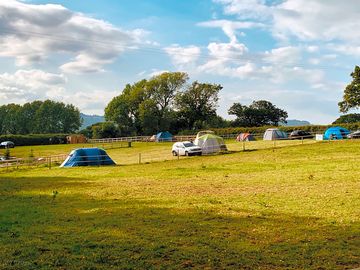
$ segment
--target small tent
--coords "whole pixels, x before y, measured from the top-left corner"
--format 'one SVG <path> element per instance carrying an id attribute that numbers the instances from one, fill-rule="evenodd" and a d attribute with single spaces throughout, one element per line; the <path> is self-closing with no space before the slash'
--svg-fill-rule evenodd
<path id="1" fill-rule="evenodd" d="M 80 148 L 72 151 L 66 159 L 60 166 L 61 167 L 67 167 L 88 166 L 111 165 L 116 165 L 114 161 L 109 157 L 105 151 L 105 150 L 97 148 Z"/>
<path id="2" fill-rule="evenodd" d="M 348 134 L 350 134 L 350 131 L 342 127 L 336 126 L 335 127 L 331 127 L 326 130 L 324 134 L 324 140 L 333 140 L 346 139 Z"/>
<path id="3" fill-rule="evenodd" d="M 197 142 L 198 143 L 196 144 L 202 148 L 202 153 L 205 154 L 217 153 L 218 152 L 227 151 L 227 148 L 224 141 L 222 137 L 217 136 L 213 134 L 206 134 L 198 138 Z"/>
<path id="4" fill-rule="evenodd" d="M 164 132 L 159 132 L 156 136 L 156 142 L 170 141 L 171 142 L 173 138 L 173 136 L 170 132 L 166 131 Z"/>
<path id="5" fill-rule="evenodd" d="M 155 142 L 156 140 L 156 135 L 152 135 L 149 140 L 151 142 Z"/>
<path id="6" fill-rule="evenodd" d="M 263 136 L 263 140 L 282 140 L 287 139 L 287 133 L 284 132 L 276 128 L 271 128 L 266 130 Z"/>
<path id="7" fill-rule="evenodd" d="M 237 136 L 236 141 L 254 141 L 256 140 L 254 136 L 252 134 L 248 133 L 241 133 Z"/>

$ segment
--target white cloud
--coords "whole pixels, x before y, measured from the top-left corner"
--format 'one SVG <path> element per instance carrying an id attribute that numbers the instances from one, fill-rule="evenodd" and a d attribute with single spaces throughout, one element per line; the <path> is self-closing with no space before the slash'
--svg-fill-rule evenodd
<path id="1" fill-rule="evenodd" d="M 35 100 L 41 100 L 50 99 L 72 104 L 76 106 L 83 112 L 90 113 L 103 114 L 103 110 L 106 105 L 114 96 L 119 94 L 114 91 L 88 90 L 74 91 L 68 88 L 68 82 L 67 77 L 63 74 L 48 73 L 41 70 L 31 69 L 33 70 L 19 70 L 12 74 L 8 73 L 0 74 L 0 104 L 16 103 L 21 104 Z"/>
<path id="2" fill-rule="evenodd" d="M 67 81 L 66 77 L 62 74 L 57 74 L 49 73 L 39 70 L 19 70 L 12 74 L 6 73 L 0 74 L 0 101 L 6 101 L 6 103 L 15 102 L 23 103 L 34 99 L 38 99 L 51 98 L 53 93 L 60 92 L 64 91 L 64 86 Z"/>
<path id="3" fill-rule="evenodd" d="M 5 57 L 14 57 L 18 66 L 22 66 L 29 65 L 43 61 L 56 53 L 60 53 L 66 56 L 73 56 L 74 58 L 71 62 L 63 64 L 61 68 L 65 72 L 75 73 L 90 72 L 97 72 L 103 70 L 103 66 L 114 61 L 123 52 L 131 47 L 135 48 L 136 44 L 143 40 L 147 34 L 146 30 L 136 29 L 132 31 L 126 31 L 118 28 L 107 22 L 89 17 L 83 14 L 74 12 L 60 5 L 49 4 L 43 5 L 37 5 L 25 3 L 14 0 L 0 1 L 0 44 L 1 48 L 0 52 L 0 56 Z"/>
<path id="4" fill-rule="evenodd" d="M 288 47 L 281 47 L 273 49 L 269 52 L 270 51 L 266 51 L 264 54 L 264 60 L 265 62 L 279 66 L 289 65 L 293 65 L 297 63 L 301 60 L 301 49 L 298 47 L 286 46 Z"/>
<path id="5" fill-rule="evenodd" d="M 213 28 L 221 28 L 224 32 L 230 39 L 231 42 L 236 42 L 237 40 L 237 35 L 236 30 L 243 29 L 257 28 L 261 28 L 265 27 L 265 25 L 261 23 L 252 22 L 246 21 L 245 22 L 241 21 L 220 20 L 213 20 L 211 21 L 207 21 L 198 23 L 197 25 L 199 26 Z M 242 34 L 243 36 L 243 33 L 239 33 Z"/>
<path id="6" fill-rule="evenodd" d="M 360 57 L 360 46 L 346 44 L 342 44 L 340 45 L 330 45 L 329 48 L 336 52 L 347 55 L 353 56 Z M 328 55 L 328 59 L 329 57 L 331 55 Z"/>
<path id="7" fill-rule="evenodd" d="M 199 57 L 201 53 L 201 49 L 200 48 L 196 46 L 192 46 L 182 47 L 176 44 L 169 47 L 164 48 L 165 52 L 170 56 L 174 65 L 178 66 L 182 66 L 190 64 L 196 62 Z"/>
<path id="8" fill-rule="evenodd" d="M 304 0 L 287 0 L 277 6 L 273 9 L 274 33 L 278 36 L 293 36 L 298 38 L 301 40 L 323 40 L 328 41 L 332 40 L 353 41 L 358 41 L 360 37 L 360 32 L 355 30 L 360 27 L 360 22 L 357 15 L 360 13 L 360 5 L 354 1 L 344 2 L 336 0 L 329 0 L 325 1 L 321 0 L 314 0 L 310 1 Z"/>
<path id="9" fill-rule="evenodd" d="M 225 14 L 234 15 L 241 19 L 251 19 L 255 21 L 266 21 L 274 36 L 282 40 L 288 40 L 292 37 L 305 41 L 333 41 L 338 40 L 347 42 L 358 43 L 360 36 L 360 32 L 355 30 L 360 28 L 360 21 L 357 16 L 360 12 L 360 5 L 355 1 L 349 1 L 345 3 L 337 0 L 314 0 L 310 1 L 306 0 L 292 0 L 276 1 L 270 4 L 270 1 L 262 0 L 212 0 L 223 5 Z"/>
<path id="10" fill-rule="evenodd" d="M 263 20 L 267 18 L 271 14 L 270 7 L 266 5 L 266 0 L 214 0 L 214 2 L 219 3 L 224 5 L 224 10 L 225 14 L 233 15 L 237 15 L 241 19 L 256 19 Z"/>

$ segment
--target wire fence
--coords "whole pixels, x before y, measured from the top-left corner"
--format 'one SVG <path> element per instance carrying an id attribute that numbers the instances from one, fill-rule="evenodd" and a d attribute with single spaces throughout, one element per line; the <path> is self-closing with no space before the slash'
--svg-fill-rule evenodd
<path id="1" fill-rule="evenodd" d="M 89 143 L 85 144 L 81 144 L 81 147 L 87 148 L 96 147 L 100 147 L 108 151 L 109 156 L 115 161 L 117 165 L 126 165 L 148 163 L 170 160 L 179 160 L 188 158 L 185 153 L 181 153 L 173 154 L 171 142 L 163 143 L 159 144 L 154 142 L 150 142 L 146 140 L 136 141 L 135 140 L 129 141 L 128 138 L 118 138 L 98 140 L 93 140 Z M 237 134 L 228 134 L 221 136 L 226 140 L 226 145 L 214 146 L 209 146 L 203 149 L 202 154 L 221 154 L 245 151 L 250 151 L 270 148 L 274 149 L 288 146 L 292 146 L 306 144 L 311 144 L 323 139 L 323 135 L 316 132 L 311 132 L 305 135 L 300 135 L 281 138 L 276 136 L 270 140 L 263 140 L 263 133 L 252 133 L 250 136 L 239 138 Z M 61 154 L 59 155 L 52 155 L 40 157 L 16 158 L 11 158 L 7 160 L 0 160 L 0 172 L 27 168 L 46 167 L 50 169 L 55 166 L 59 166 L 68 156 L 68 154 Z M 193 141 L 196 136 L 176 136 L 176 141 Z M 334 137 L 327 142 L 340 141 L 345 141 L 346 135 L 340 138 Z M 83 160 L 81 165 L 103 165 L 101 164 L 93 164 L 89 161 Z M 356 140 L 360 143 L 359 137 L 355 137 L 348 140 Z M 145 136 L 136 138 L 139 140 Z"/>

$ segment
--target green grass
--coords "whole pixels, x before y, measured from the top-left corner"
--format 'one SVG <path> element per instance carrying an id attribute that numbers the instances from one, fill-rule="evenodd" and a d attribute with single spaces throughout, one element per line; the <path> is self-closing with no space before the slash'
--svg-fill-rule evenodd
<path id="1" fill-rule="evenodd" d="M 138 142 L 133 142 L 131 148 L 127 148 L 127 142 L 121 142 L 119 143 L 98 144 L 54 145 L 26 146 L 16 147 L 11 150 L 11 156 L 18 158 L 29 158 L 30 154 L 36 157 L 43 157 L 69 154 L 72 149 L 84 147 L 100 147 L 106 149 L 107 152 L 116 163 L 120 165 L 134 164 L 139 163 L 139 157 L 142 163 L 158 161 L 173 160 L 178 158 L 171 155 L 171 147 L 173 143 L 168 142 L 162 143 L 158 143 L 150 142 L 146 143 Z M 306 140 L 302 142 L 298 140 L 293 141 L 289 140 L 272 142 L 273 141 L 258 141 L 250 142 L 240 143 L 233 140 L 227 140 L 226 143 L 229 151 L 243 151 L 244 146 L 246 150 L 255 150 L 295 145 L 316 143 L 314 140 Z M 0 154 L 2 156 L 4 149 Z"/>
<path id="2" fill-rule="evenodd" d="M 304 145 L 288 145 L 296 142 L 284 142 L 288 147 L 261 149 L 270 146 L 260 142 L 252 147 L 260 150 L 233 153 L 225 155 L 184 158 L 138 165 L 123 165 L 111 167 L 60 169 L 37 168 L 0 174 L 0 269 L 237 269 L 352 269 L 360 266 L 360 172 L 359 168 L 360 142 L 355 141 L 316 143 L 308 142 Z M 120 148 L 107 151 L 118 163 L 128 155 L 135 155 L 141 152 L 152 152 L 169 156 L 169 144 L 135 144 L 132 149 Z M 48 153 L 68 152 L 72 146 L 52 146 L 48 148 L 34 148 L 34 154 L 41 151 Z M 230 150 L 237 151 L 242 150 L 242 144 L 229 144 Z M 28 149 L 18 147 L 14 151 L 26 153 Z"/>

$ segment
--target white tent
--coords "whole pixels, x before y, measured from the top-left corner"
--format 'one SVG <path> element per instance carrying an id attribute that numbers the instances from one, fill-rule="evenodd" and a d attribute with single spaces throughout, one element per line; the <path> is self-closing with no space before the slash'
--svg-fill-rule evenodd
<path id="1" fill-rule="evenodd" d="M 284 132 L 276 128 L 271 128 L 266 130 L 263 136 L 263 140 L 282 140 L 287 139 L 287 133 Z"/>
<path id="2" fill-rule="evenodd" d="M 198 141 L 200 137 L 205 135 L 208 134 L 215 134 L 214 131 L 208 130 L 204 130 L 206 131 L 200 131 L 198 132 L 196 137 L 194 141 L 194 144 L 197 145 L 198 145 Z"/>
<path id="3" fill-rule="evenodd" d="M 202 153 L 204 154 L 219 153 L 217 152 L 227 151 L 227 148 L 223 139 L 223 138 L 220 137 L 212 134 L 207 134 L 198 138 L 197 143 L 197 145 L 201 147 L 202 149 Z"/>

